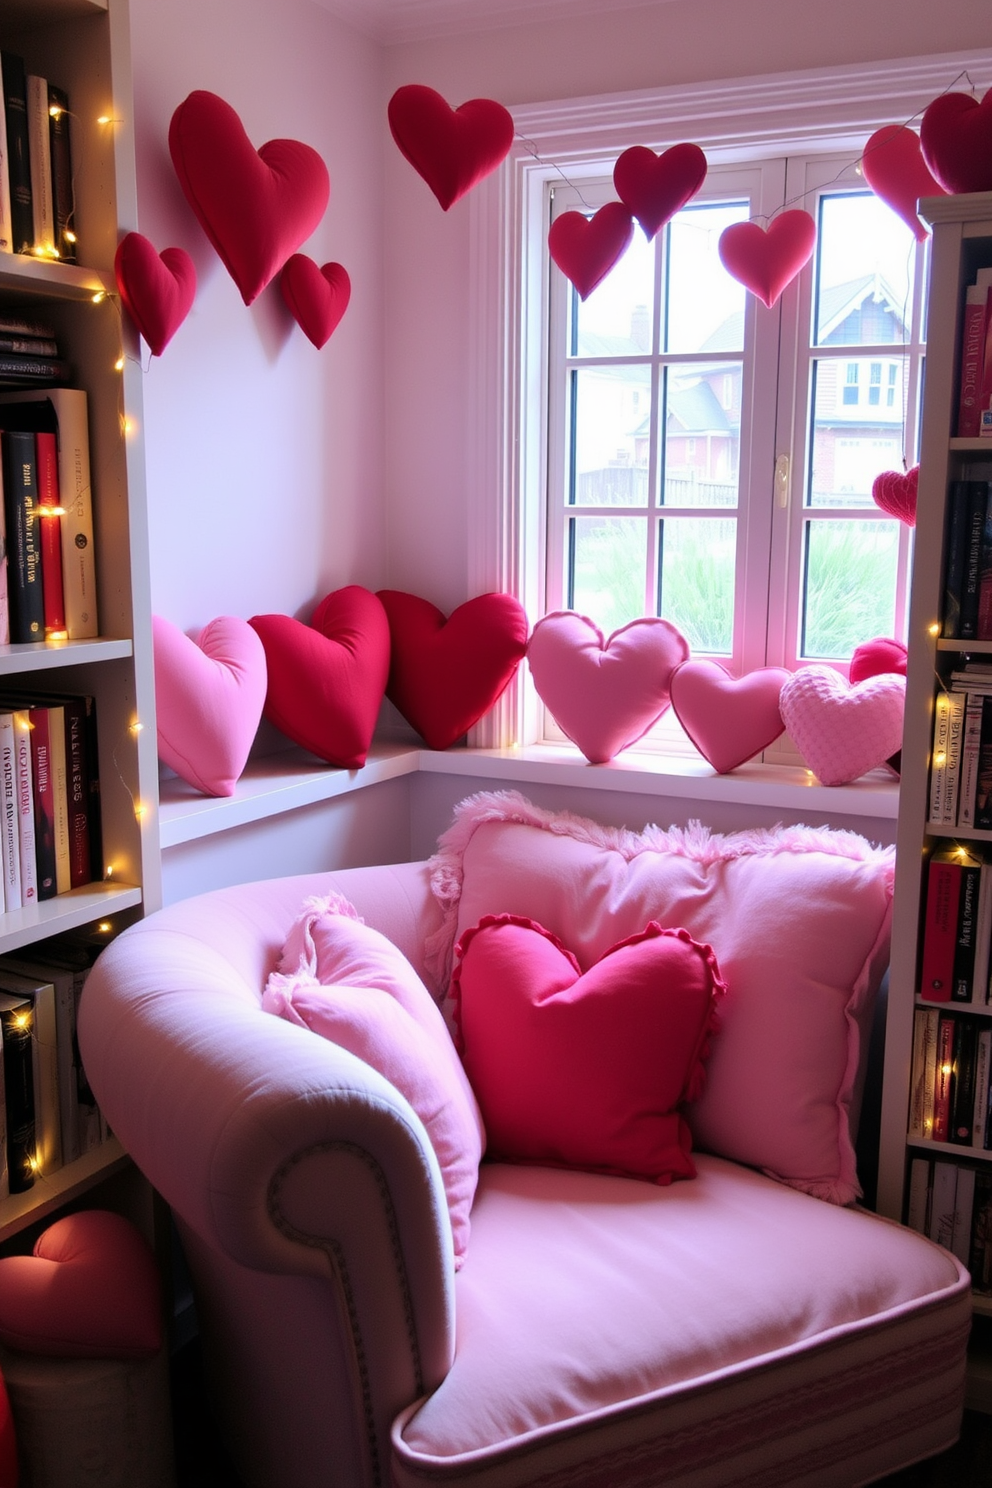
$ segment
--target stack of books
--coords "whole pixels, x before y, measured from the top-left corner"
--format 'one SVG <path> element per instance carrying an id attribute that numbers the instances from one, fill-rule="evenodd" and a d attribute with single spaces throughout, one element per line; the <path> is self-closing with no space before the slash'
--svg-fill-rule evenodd
<path id="1" fill-rule="evenodd" d="M 44 78 L 27 71 L 23 58 L 6 50 L 0 56 L 0 167 L 0 250 L 75 262 L 76 250 L 69 100 L 63 89 Z"/>
<path id="2" fill-rule="evenodd" d="M 992 1001 L 992 863 L 958 846 L 932 853 L 927 869 L 918 995 L 926 1002 L 941 1003 L 951 1002 L 986 1008 Z"/>
<path id="3" fill-rule="evenodd" d="M 48 322 L 16 311 L 0 310 L 0 388 L 40 388 L 70 381 L 70 363 L 61 355 L 54 328 Z"/>
<path id="4" fill-rule="evenodd" d="M 915 1011 L 909 1130 L 909 1137 L 987 1151 L 992 1147 L 992 1123 L 990 1119 L 990 1070 L 992 1066 L 992 1025 L 975 1017 L 931 1007 L 918 1007 Z"/>
<path id="5" fill-rule="evenodd" d="M 992 1169 L 975 1167 L 950 1160 L 913 1157 L 910 1168 L 908 1224 L 954 1253 L 971 1272 L 973 1291 L 992 1294 Z"/>

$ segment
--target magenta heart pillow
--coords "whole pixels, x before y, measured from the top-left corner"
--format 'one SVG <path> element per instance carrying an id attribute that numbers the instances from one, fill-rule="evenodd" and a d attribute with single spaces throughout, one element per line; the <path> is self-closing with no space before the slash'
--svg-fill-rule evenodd
<path id="1" fill-rule="evenodd" d="M 633 219 L 627 207 L 619 202 L 611 202 L 604 205 L 589 219 L 580 211 L 565 212 L 553 222 L 548 234 L 549 253 L 553 261 L 574 286 L 582 300 L 586 299 L 617 263 L 626 251 L 633 237 L 634 227 Z"/>
<path id="2" fill-rule="evenodd" d="M 682 1108 L 702 1093 L 706 1058 L 724 986 L 712 948 L 695 942 L 684 929 L 662 929 L 656 922 L 612 947 L 583 974 L 576 956 L 548 930 L 524 916 L 486 915 L 458 941 L 452 984 L 455 1017 L 464 1065 L 482 1112 L 491 1156 L 619 1174 L 661 1183 L 695 1176 L 690 1133 Z"/>
<path id="3" fill-rule="evenodd" d="M 815 247 L 817 226 L 811 215 L 800 208 L 782 211 L 765 229 L 755 222 L 735 223 L 723 230 L 718 243 L 719 256 L 726 270 L 770 308 L 811 257 Z"/>
<path id="4" fill-rule="evenodd" d="M 440 94 L 425 85 L 411 84 L 395 90 L 387 109 L 389 127 L 397 147 L 418 174 L 424 179 L 445 211 L 500 165 L 512 147 L 514 132 L 513 118 L 503 106 L 490 99 L 473 99 L 453 110 Z"/>
<path id="5" fill-rule="evenodd" d="M 879 637 L 859 645 L 853 652 L 849 668 L 849 680 L 853 685 L 871 677 L 883 674 L 898 674 L 905 677 L 907 672 L 908 652 L 905 644 L 894 639 Z"/>
<path id="6" fill-rule="evenodd" d="M 636 619 L 606 638 L 592 620 L 569 610 L 549 614 L 535 625 L 527 649 L 527 657 L 536 690 L 559 726 L 591 763 L 605 763 L 644 735 L 662 715 L 670 704 L 670 685 L 674 669 L 689 658 L 689 644 L 671 622 L 651 617 Z"/>
<path id="7" fill-rule="evenodd" d="M 783 686 L 780 698 L 781 718 L 807 766 L 824 785 L 843 785 L 882 765 L 901 748 L 906 684 L 903 677 L 889 674 L 870 678 L 853 686 L 830 667 L 817 665 L 801 668 Z"/>
<path id="8" fill-rule="evenodd" d="M 864 177 L 875 194 L 895 211 L 910 227 L 918 241 L 924 241 L 929 232 L 916 211 L 918 199 L 945 194 L 943 189 L 933 176 L 924 160 L 919 136 L 906 125 L 888 125 L 877 130 L 866 143 L 861 163 Z"/>
<path id="9" fill-rule="evenodd" d="M 294 318 L 317 349 L 322 348 L 338 325 L 350 301 L 351 291 L 350 277 L 342 265 L 332 262 L 319 266 L 304 254 L 294 254 L 286 262 L 280 276 L 280 285 L 284 299 Z"/>
<path id="10" fill-rule="evenodd" d="M 148 345 L 153 355 L 160 355 L 190 311 L 196 294 L 196 271 L 190 255 L 180 247 L 166 248 L 159 254 L 149 240 L 137 232 L 129 232 L 120 242 L 115 257 L 115 277 L 122 301 L 137 329 Z"/>
<path id="11" fill-rule="evenodd" d="M 700 190 L 707 173 L 707 158 L 699 146 L 691 143 L 680 143 L 669 148 L 659 156 L 645 146 L 633 146 L 623 151 L 616 161 L 613 174 L 614 185 L 620 199 L 640 224 L 649 240 Z"/>
<path id="12" fill-rule="evenodd" d="M 689 660 L 678 666 L 671 679 L 671 706 L 693 744 L 718 773 L 727 773 L 751 758 L 773 742 L 784 730 L 779 705 L 781 689 L 792 673 L 780 668 L 763 668 L 736 679 L 720 664 L 706 660 Z"/>
<path id="13" fill-rule="evenodd" d="M 919 467 L 915 466 L 906 472 L 890 471 L 881 472 L 873 481 L 872 496 L 875 503 L 885 514 L 901 521 L 909 527 L 915 527 L 916 517 Z"/>
<path id="14" fill-rule="evenodd" d="M 184 194 L 208 238 L 237 285 L 245 304 L 251 304 L 320 222 L 331 194 L 329 176 L 320 154 L 302 142 L 285 139 L 271 140 L 255 151 L 235 109 L 214 93 L 197 89 L 178 106 L 171 119 L 168 139 L 171 158 Z"/>
<path id="15" fill-rule="evenodd" d="M 230 796 L 243 770 L 261 718 L 267 687 L 266 657 L 261 641 L 246 620 L 224 616 L 212 620 L 194 641 L 171 622 L 154 615 L 152 625 L 158 748 L 159 756 L 178 776 L 210 796 Z"/>
<path id="16" fill-rule="evenodd" d="M 949 194 L 992 191 L 992 88 L 979 101 L 967 94 L 952 92 L 939 96 L 924 111 L 919 130 L 924 159 L 932 174 Z"/>

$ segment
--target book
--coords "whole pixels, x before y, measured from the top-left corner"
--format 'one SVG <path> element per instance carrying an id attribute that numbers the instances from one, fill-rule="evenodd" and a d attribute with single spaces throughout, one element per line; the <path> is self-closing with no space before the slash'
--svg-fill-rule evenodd
<path id="1" fill-rule="evenodd" d="M 70 123 L 69 101 L 65 89 L 49 83 L 49 140 L 51 159 L 52 198 L 55 247 L 61 261 L 75 262 L 77 258 L 75 231 L 75 212 Z"/>
<path id="2" fill-rule="evenodd" d="M 942 620 L 942 635 L 947 638 L 955 638 L 959 635 L 961 600 L 965 555 L 969 493 L 966 480 L 956 478 L 949 485 L 946 546 L 944 560 L 944 594 Z"/>
<path id="3" fill-rule="evenodd" d="M 930 801 L 930 820 L 937 825 L 955 825 L 957 820 L 967 694 L 952 690 L 939 693 L 935 702 L 933 746 L 931 760 Z"/>
<path id="4" fill-rule="evenodd" d="M 9 1193 L 14 1194 L 29 1190 L 34 1185 L 36 1170 L 35 1107 L 32 1036 L 33 1028 L 33 1006 L 31 998 L 0 992 L 0 1035 L 2 1042 L 6 1128 L 6 1150 Z"/>
<path id="5" fill-rule="evenodd" d="M 992 303 L 992 285 L 987 285 L 986 290 L 985 330 L 982 377 L 979 404 L 979 437 L 986 435 L 991 431 L 986 417 L 992 406 L 992 323 L 990 323 L 989 308 Z M 981 285 L 984 279 L 981 270 L 976 277 L 976 284 Z"/>
<path id="6" fill-rule="evenodd" d="M 932 854 L 928 868 L 920 979 L 920 995 L 926 1000 L 936 1002 L 950 1002 L 952 993 L 960 898 L 964 864 L 954 852 L 939 851 Z"/>
<path id="7" fill-rule="evenodd" d="M 13 336 L 24 337 L 51 342 L 55 342 L 56 335 L 52 322 L 33 316 L 26 316 L 22 311 L 14 311 L 8 308 L 0 308 L 0 334 Z"/>
<path id="8" fill-rule="evenodd" d="M 99 822 L 99 771 L 97 745 L 96 703 L 94 696 L 32 692 L 28 697 L 13 691 L 0 693 L 0 707 L 21 703 L 29 707 L 29 725 L 36 724 L 35 710 L 47 710 L 50 753 L 50 770 L 55 789 L 56 885 L 59 893 L 103 877 Z M 95 859 L 99 859 L 99 871 L 94 871 Z"/>
<path id="9" fill-rule="evenodd" d="M 953 1241 L 957 1190 L 958 1165 L 954 1162 L 938 1160 L 934 1162 L 930 1204 L 929 1237 L 949 1250 Z"/>
<path id="10" fill-rule="evenodd" d="M 981 286 L 976 284 L 967 287 L 962 319 L 957 430 L 958 437 L 977 437 L 979 433 L 985 342 L 987 291 Z"/>
<path id="11" fill-rule="evenodd" d="M 44 640 L 44 613 L 37 508 L 37 470 L 34 435 L 30 431 L 2 428 L 3 420 L 0 414 L 4 477 L 5 526 L 8 537 L 8 594 L 10 610 L 10 639 L 17 644 Z"/>
<path id="12" fill-rule="evenodd" d="M 948 1140 L 959 1145 L 972 1146 L 978 1029 L 972 1018 L 961 1017 L 956 1020 L 954 1030 L 951 1087 L 951 1101 Z"/>
<path id="13" fill-rule="evenodd" d="M 42 357 L 17 353 L 0 353 L 0 385 L 15 388 L 26 385 L 55 383 L 69 381 L 71 374 L 69 361 L 56 357 Z"/>
<path id="14" fill-rule="evenodd" d="M 11 203 L 11 227 L 14 252 L 27 253 L 32 251 L 34 230 L 31 191 L 25 67 L 23 57 L 4 50 L 0 55 L 0 72 L 2 76 L 8 156 L 8 172 Z"/>
<path id="15" fill-rule="evenodd" d="M 54 985 L 48 979 L 24 976 L 4 968 L 0 960 L 0 991 L 29 999 L 33 1010 L 32 1029 L 32 1053 L 36 1171 L 42 1175 L 50 1175 L 62 1165 L 61 1124 L 58 1075 L 57 1026 Z"/>
<path id="16" fill-rule="evenodd" d="M 977 792 L 978 770 L 984 703 L 986 695 L 992 696 L 992 687 L 988 693 L 972 689 L 964 693 L 965 705 L 961 749 L 957 818 L 955 825 L 973 826 Z M 952 680 L 952 688 L 960 685 Z"/>
<path id="17" fill-rule="evenodd" d="M 11 214 L 9 155 L 7 137 L 6 112 L 3 93 L 2 70 L 0 70 L 0 252 L 13 252 L 13 240 Z"/>
<path id="18" fill-rule="evenodd" d="M 975 936 L 975 957 L 973 1001 L 978 1004 L 988 1004 L 990 1000 L 990 974 L 992 970 L 992 862 L 983 861 L 980 874 L 978 907 Z"/>
<path id="19" fill-rule="evenodd" d="M 71 867 L 68 782 L 68 757 L 64 705 L 52 704 L 47 707 L 51 778 L 52 782 L 52 801 L 54 816 L 55 870 L 56 894 L 67 893 L 71 887 Z"/>
<path id="20" fill-rule="evenodd" d="M 987 830 L 992 826 L 992 698 L 985 697 L 983 707 L 981 733 L 979 739 L 973 824 L 976 829 Z"/>
<path id="21" fill-rule="evenodd" d="M 968 1267 L 971 1273 L 973 1290 L 985 1293 L 992 1292 L 992 1170 L 980 1169 L 977 1173 L 974 1193 Z"/>
<path id="22" fill-rule="evenodd" d="M 9 622 L 8 567 L 6 528 L 2 447 L 2 434 L 0 434 L 0 644 L 8 644 L 10 639 Z"/>
<path id="23" fill-rule="evenodd" d="M 914 1157 L 911 1162 L 909 1183 L 906 1225 L 920 1233 L 926 1234 L 928 1230 L 929 1204 L 931 1177 L 931 1163 L 929 1159 L 921 1157 Z"/>
<path id="24" fill-rule="evenodd" d="M 27 906 L 38 902 L 38 878 L 37 869 L 31 731 L 29 710 L 15 708 L 12 713 L 14 725 L 22 901 Z"/>
<path id="25" fill-rule="evenodd" d="M 932 1008 L 917 1008 L 914 1014 L 914 1034 L 910 1092 L 909 1133 L 911 1137 L 931 1139 L 933 1134 L 933 1120 L 939 1011 Z"/>
<path id="26" fill-rule="evenodd" d="M 13 713 L 0 710 L 0 864 L 2 868 L 4 909 L 8 912 L 22 908 L 20 868 L 19 818 L 17 798 L 16 744 Z"/>
<path id="27" fill-rule="evenodd" d="M 967 1267 L 970 1257 L 974 1199 L 976 1187 L 976 1169 L 970 1166 L 963 1165 L 958 1168 L 955 1194 L 954 1223 L 950 1247 L 953 1254 Z"/>
<path id="28" fill-rule="evenodd" d="M 46 639 L 63 639 L 67 638 L 64 601 L 60 495 L 59 490 L 57 441 L 54 432 L 41 430 L 35 432 L 43 605 L 44 615 L 44 633 Z"/>
<path id="29" fill-rule="evenodd" d="M 984 1027 L 978 1031 L 976 1046 L 974 1098 L 973 1104 L 971 1145 L 983 1149 L 986 1144 L 986 1127 L 989 1097 L 989 1083 L 992 1070 L 992 1029 Z"/>
<path id="30" fill-rule="evenodd" d="M 22 354 L 34 358 L 49 358 L 58 357 L 59 349 L 56 341 L 26 336 L 0 334 L 0 352 L 10 352 Z"/>
<path id="31" fill-rule="evenodd" d="M 963 639 L 977 639 L 981 558 L 987 502 L 987 481 L 969 478 L 965 482 L 967 507 L 966 511 L 958 636 Z"/>
<path id="32" fill-rule="evenodd" d="M 49 97 L 47 79 L 29 72 L 26 76 L 26 101 L 33 224 L 33 246 L 35 253 L 51 256 L 55 255 L 55 240 L 52 197 Z"/>
<path id="33" fill-rule="evenodd" d="M 976 953 L 975 939 L 977 922 L 981 865 L 980 860 L 962 857 L 962 871 L 959 898 L 951 1000 L 964 1003 L 973 1002 L 974 976 Z"/>
<path id="34" fill-rule="evenodd" d="M 956 1019 L 949 1015 L 941 1015 L 938 1025 L 932 1140 L 945 1142 L 949 1140 L 951 1113 L 951 1099 L 953 1072 L 954 1044 Z"/>
<path id="35" fill-rule="evenodd" d="M 50 713 L 47 707 L 38 706 L 28 708 L 30 734 L 35 834 L 35 849 L 38 902 L 55 897 L 58 891 L 57 884 L 55 787 L 52 769 L 50 729 Z"/>
<path id="36" fill-rule="evenodd" d="M 11 972 L 37 983 L 51 983 L 54 989 L 61 1152 L 63 1164 L 75 1160 L 83 1150 L 81 1143 L 88 1112 L 79 1102 L 79 1055 L 76 1028 L 76 971 L 67 960 L 60 958 L 57 948 L 36 953 L 6 955 L 0 958 L 0 974 Z"/>

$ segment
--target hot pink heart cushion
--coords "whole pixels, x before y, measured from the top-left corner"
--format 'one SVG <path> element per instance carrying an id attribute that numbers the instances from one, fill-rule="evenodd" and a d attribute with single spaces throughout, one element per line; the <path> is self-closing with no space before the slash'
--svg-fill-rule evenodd
<path id="1" fill-rule="evenodd" d="M 920 136 L 924 159 L 932 174 L 949 194 L 992 191 L 992 88 L 979 101 L 967 94 L 952 92 L 941 95 L 926 108 L 921 119 Z"/>
<path id="2" fill-rule="evenodd" d="M 182 248 L 168 247 L 159 254 L 149 240 L 137 232 L 129 232 L 120 242 L 115 257 L 115 277 L 122 300 L 136 327 L 154 355 L 160 355 L 190 311 L 196 294 L 196 271 L 190 255 Z"/>
<path id="3" fill-rule="evenodd" d="M 582 300 L 586 299 L 612 269 L 627 250 L 634 233 L 633 217 L 627 207 L 619 202 L 608 202 L 589 219 L 580 211 L 565 212 L 553 222 L 548 234 L 550 257 L 574 286 Z"/>
<path id="4" fill-rule="evenodd" d="M 490 709 L 512 679 L 526 650 L 529 626 L 524 609 L 513 596 L 496 592 L 478 596 L 457 607 L 449 617 L 427 600 L 401 591 L 381 590 L 378 594 L 388 617 L 391 641 L 391 661 L 386 695 L 432 749 L 447 749 Z"/>
<path id="5" fill-rule="evenodd" d="M 512 117 L 502 105 L 489 99 L 473 99 L 453 110 L 440 94 L 425 85 L 411 84 L 397 89 L 387 107 L 388 125 L 401 153 L 428 185 L 445 211 L 500 165 L 512 146 L 515 131 Z"/>
<path id="6" fill-rule="evenodd" d="M 910 527 L 915 527 L 916 519 L 919 467 L 915 466 L 906 472 L 890 471 L 881 472 L 873 481 L 872 496 L 875 503 L 886 515 L 896 518 Z"/>
<path id="7" fill-rule="evenodd" d="M 7 1346 L 29 1353 L 59 1357 L 141 1359 L 157 1354 L 162 1345 L 161 1291 L 157 1263 L 149 1244 L 130 1221 L 108 1210 L 83 1210 L 56 1221 L 37 1239 L 32 1254 L 0 1258 L 0 1337 Z"/>
<path id="8" fill-rule="evenodd" d="M 621 201 L 639 222 L 649 240 L 697 193 L 705 179 L 708 167 L 705 154 L 699 146 L 691 143 L 679 143 L 664 151 L 660 156 L 644 146 L 633 146 L 623 151 L 615 163 L 613 175 L 614 186 Z"/>
<path id="9" fill-rule="evenodd" d="M 706 660 L 688 660 L 676 669 L 671 682 L 671 700 L 672 708 L 693 744 L 718 773 L 727 773 L 754 756 L 778 738 L 784 728 L 779 708 L 780 693 L 791 672 L 780 668 L 763 668 L 734 679 L 721 664 Z"/>
<path id="10" fill-rule="evenodd" d="M 902 125 L 887 125 L 874 132 L 866 143 L 862 160 L 863 175 L 874 193 L 895 211 L 910 227 L 918 241 L 924 241 L 929 232 L 916 211 L 918 199 L 945 193 L 931 173 L 923 157 L 919 136 L 909 127 Z"/>
<path id="11" fill-rule="evenodd" d="M 374 594 L 359 586 L 348 586 L 326 596 L 316 608 L 309 626 L 289 616 L 274 614 L 253 616 L 249 623 L 262 640 L 267 662 L 268 685 L 264 709 L 265 716 L 291 740 L 333 765 L 354 770 L 365 763 L 385 689 L 389 666 L 389 626 L 383 606 Z"/>
<path id="12" fill-rule="evenodd" d="M 255 150 L 235 110 L 216 94 L 197 89 L 178 106 L 171 119 L 168 140 L 173 164 L 187 201 L 241 293 L 244 303 L 250 305 L 319 223 L 330 199 L 330 180 L 321 156 L 309 146 L 296 140 L 274 139 Z"/>
<path id="13" fill-rule="evenodd" d="M 266 658 L 261 641 L 245 620 L 224 616 L 212 620 L 194 641 L 170 622 L 156 615 L 153 619 L 153 646 L 158 749 L 159 757 L 184 780 L 211 796 L 231 796 L 244 767 L 261 718 L 267 684 Z"/>
<path id="14" fill-rule="evenodd" d="M 330 262 L 318 267 L 312 259 L 302 254 L 294 254 L 286 262 L 280 276 L 280 285 L 285 302 L 299 325 L 313 344 L 319 349 L 325 344 L 341 320 L 350 301 L 351 291 L 350 276 L 340 263 Z"/>
<path id="15" fill-rule="evenodd" d="M 816 238 L 816 223 L 809 213 L 800 209 L 785 210 L 773 219 L 766 230 L 755 222 L 735 223 L 723 230 L 718 243 L 719 255 L 727 271 L 769 307 L 773 306 L 785 288 L 797 275 L 813 254 Z"/>
<path id="16" fill-rule="evenodd" d="M 669 707 L 671 678 L 675 668 L 689 657 L 688 642 L 669 621 L 650 617 L 638 619 L 615 631 L 607 640 L 592 620 L 570 611 L 550 613 L 535 625 L 527 649 L 527 657 L 537 692 L 560 727 L 592 763 L 605 763 L 644 735 Z"/>
<path id="17" fill-rule="evenodd" d="M 780 699 L 781 718 L 806 764 L 824 785 L 842 785 L 881 765 L 901 748 L 905 697 L 905 678 L 893 675 L 876 676 L 852 686 L 829 666 L 808 666 L 797 671 L 783 687 Z"/>
<path id="18" fill-rule="evenodd" d="M 876 638 L 858 646 L 852 655 L 849 670 L 850 683 L 856 684 L 871 677 L 888 673 L 906 676 L 908 655 L 906 644 L 891 638 Z"/>
<path id="19" fill-rule="evenodd" d="M 725 990 L 712 948 L 696 943 L 684 929 L 663 929 L 655 923 L 611 948 L 583 974 L 576 958 L 550 931 L 523 916 L 486 915 L 458 941 L 452 987 L 455 1017 L 466 1071 L 481 1108 L 491 1155 L 520 1161 L 579 1167 L 666 1183 L 695 1175 L 689 1131 L 681 1107 L 702 1093 L 705 1057 L 716 1022 L 716 1003 Z"/>

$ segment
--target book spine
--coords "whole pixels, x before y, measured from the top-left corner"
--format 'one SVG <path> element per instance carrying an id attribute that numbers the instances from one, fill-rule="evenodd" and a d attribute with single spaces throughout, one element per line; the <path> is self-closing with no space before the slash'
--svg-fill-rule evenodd
<path id="1" fill-rule="evenodd" d="M 985 1148 L 985 1122 L 988 1103 L 990 1070 L 992 1066 L 992 1030 L 986 1027 L 979 1031 L 976 1045 L 974 1098 L 973 1103 L 971 1145 L 978 1148 Z"/>
<path id="2" fill-rule="evenodd" d="M 30 717 L 27 710 L 15 710 L 12 716 L 14 723 L 21 884 L 22 901 L 25 906 L 36 904 L 38 900 L 38 876 L 37 871 L 31 730 Z"/>
<path id="3" fill-rule="evenodd" d="M 6 114 L 2 76 L 2 69 L 0 69 L 0 252 L 14 252 L 11 207 L 9 151 L 7 135 Z"/>
<path id="4" fill-rule="evenodd" d="M 104 878 L 103 845 L 98 731 L 96 701 L 89 696 L 86 701 L 86 779 L 88 800 L 87 805 L 87 821 L 90 854 L 89 877 L 90 882 L 101 882 Z"/>
<path id="5" fill-rule="evenodd" d="M 87 394 L 80 389 L 54 388 L 47 395 L 56 415 L 59 453 L 60 496 L 63 514 L 60 520 L 63 554 L 63 581 L 67 632 L 70 640 L 93 639 L 99 634 L 96 595 Z"/>
<path id="6" fill-rule="evenodd" d="M 959 898 L 951 1001 L 970 1003 L 973 999 L 979 890 L 981 866 L 977 862 L 963 863 Z"/>
<path id="7" fill-rule="evenodd" d="M 929 819 L 932 825 L 952 825 L 943 818 L 951 699 L 952 694 L 942 691 L 937 694 L 934 705 L 933 734 L 931 757 Z"/>
<path id="8" fill-rule="evenodd" d="M 962 739 L 957 825 L 972 826 L 974 822 L 984 697 L 982 693 L 965 693 L 966 700 Z"/>
<path id="9" fill-rule="evenodd" d="M 925 1235 L 928 1229 L 929 1205 L 931 1178 L 931 1163 L 927 1158 L 915 1157 L 912 1161 L 910 1171 L 909 1194 L 906 1224 L 911 1228 Z"/>
<path id="10" fill-rule="evenodd" d="M 983 700 L 982 726 L 981 730 L 976 778 L 974 825 L 977 829 L 988 830 L 992 825 L 992 696 L 986 695 Z"/>
<path id="11" fill-rule="evenodd" d="M 976 1171 L 973 1167 L 960 1166 L 957 1173 L 954 1215 L 954 1226 L 950 1248 L 953 1253 L 966 1267 L 970 1258 L 972 1221 L 976 1180 Z"/>
<path id="12" fill-rule="evenodd" d="M 13 713 L 0 711 L 0 859 L 3 871 L 3 893 L 4 907 L 8 912 L 22 908 L 16 772 L 16 746 Z"/>
<path id="13" fill-rule="evenodd" d="M 62 88 L 49 84 L 50 145 L 55 246 L 61 261 L 75 262 L 77 257 L 74 227 L 74 200 L 69 103 L 67 94 Z"/>
<path id="14" fill-rule="evenodd" d="M 28 133 L 25 66 L 22 57 L 4 51 L 0 56 L 2 71 L 6 128 L 7 133 L 9 186 L 11 199 L 11 222 L 14 252 L 30 253 L 33 245 L 33 212 L 31 198 L 31 178 Z"/>
<path id="15" fill-rule="evenodd" d="M 977 639 L 977 633 L 981 552 L 987 502 L 987 482 L 979 480 L 968 480 L 968 498 L 962 579 L 961 604 L 959 635 L 961 639 Z"/>
<path id="16" fill-rule="evenodd" d="M 47 1176 L 61 1167 L 62 1159 L 58 1083 L 57 1032 L 54 987 L 50 982 L 37 983 L 32 979 L 17 977 L 13 986 L 11 977 L 0 971 L 0 988 L 27 997 L 32 1011 L 31 1026 L 36 1172 Z"/>
<path id="17" fill-rule="evenodd" d="M 951 482 L 948 494 L 948 519 L 944 573 L 944 600 L 942 620 L 942 635 L 947 638 L 955 638 L 959 632 L 963 574 L 964 568 L 968 502 L 968 489 L 966 481 L 958 479 Z"/>
<path id="18" fill-rule="evenodd" d="M 968 1268 L 971 1273 L 973 1290 L 984 1293 L 992 1292 L 992 1172 L 980 1169 L 976 1176 L 970 1251 Z"/>
<path id="19" fill-rule="evenodd" d="M 49 717 L 49 710 L 44 706 L 29 709 L 32 758 L 32 782 L 34 801 L 37 877 L 39 902 L 57 895 L 55 832 L 54 784 L 52 774 Z"/>
<path id="20" fill-rule="evenodd" d="M 992 949 L 992 863 L 983 860 L 980 872 L 978 908 L 975 936 L 975 963 L 972 1001 L 977 1005 L 985 1005 L 989 999 L 990 953 Z"/>
<path id="21" fill-rule="evenodd" d="M 57 440 L 53 432 L 39 430 L 35 435 L 36 448 L 44 628 L 46 639 L 65 639 L 67 634 L 65 618 Z"/>
<path id="22" fill-rule="evenodd" d="M 980 437 L 992 433 L 992 426 L 988 420 L 988 413 L 992 406 L 992 322 L 989 311 L 992 300 L 992 286 L 986 289 L 985 328 L 983 351 L 983 365 L 979 409 L 979 428 L 978 433 Z"/>
<path id="23" fill-rule="evenodd" d="M 69 362 L 64 359 L 56 357 L 51 358 L 11 353 L 0 353 L 0 378 L 5 384 L 16 387 L 21 384 L 42 383 L 51 383 L 68 380 L 71 370 Z"/>
<path id="24" fill-rule="evenodd" d="M 100 1145 L 104 1139 L 105 1125 L 101 1111 L 88 1081 L 82 1061 L 77 1057 L 76 1063 L 77 1083 L 76 1091 L 77 1103 L 77 1120 L 81 1153 L 85 1153 Z M 75 973 L 73 993 L 77 1020 L 80 1000 L 84 989 L 87 971 L 82 970 Z"/>
<path id="25" fill-rule="evenodd" d="M 50 139 L 50 122 L 47 79 L 29 73 L 26 78 L 26 96 L 34 239 L 34 250 L 54 257 L 55 241 L 53 214 Z"/>
<path id="26" fill-rule="evenodd" d="M 955 1019 L 951 1016 L 941 1016 L 938 1029 L 933 1128 L 933 1140 L 945 1142 L 949 1140 L 951 1116 L 951 1101 L 954 1051 Z"/>
<path id="27" fill-rule="evenodd" d="M 67 751 L 65 713 L 63 706 L 50 706 L 48 710 L 49 718 L 49 740 L 53 797 L 56 876 L 56 893 L 61 894 L 68 892 L 71 887 L 71 867 Z"/>
<path id="28" fill-rule="evenodd" d="M 932 1137 L 935 1057 L 939 1015 L 936 1009 L 921 1008 L 916 1010 L 914 1017 L 914 1042 L 911 1081 L 909 1136 L 927 1139 Z"/>
<path id="29" fill-rule="evenodd" d="M 972 1143 L 977 1050 L 977 1028 L 970 1018 L 959 1018 L 955 1024 L 952 1068 L 951 1111 L 948 1139 L 953 1143 L 970 1147 Z"/>
<path id="30" fill-rule="evenodd" d="M 921 996 L 928 1001 L 943 1002 L 950 1000 L 954 968 L 954 959 L 962 869 L 960 864 L 944 859 L 932 858 L 929 867 L 924 927 L 920 987 Z"/>
<path id="31" fill-rule="evenodd" d="M 7 1126 L 7 1151 L 9 1191 L 13 1194 L 29 1190 L 34 1185 L 36 1166 L 35 1113 L 32 1038 L 33 1013 L 30 1003 L 25 1000 L 23 1005 L 5 1010 L 0 1016 L 2 1028 L 4 1076 Z"/>
<path id="32" fill-rule="evenodd" d="M 959 437 L 977 437 L 979 433 L 986 322 L 986 291 L 980 286 L 974 285 L 967 288 L 962 323 L 960 375 L 957 432 Z"/>
<path id="33" fill-rule="evenodd" d="M 92 868 L 89 817 L 90 805 L 88 746 L 90 733 L 87 719 L 93 708 L 92 698 L 73 697 L 65 703 L 65 725 L 70 869 L 70 887 L 75 888 L 92 881 Z"/>
<path id="34" fill-rule="evenodd" d="M 44 639 L 44 620 L 37 510 L 37 470 L 34 434 L 28 430 L 3 430 L 5 519 L 9 542 L 8 587 L 10 602 L 10 635 L 13 643 L 28 643 Z"/>
<path id="35" fill-rule="evenodd" d="M 937 1160 L 934 1164 L 929 1232 L 930 1238 L 949 1250 L 953 1239 L 958 1167 L 955 1162 Z"/>
<path id="36" fill-rule="evenodd" d="M 948 734 L 941 804 L 941 818 L 949 824 L 956 824 L 958 819 L 959 795 L 966 697 L 964 693 L 951 692 L 948 701 Z"/>

